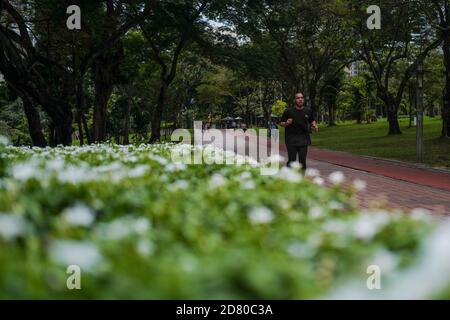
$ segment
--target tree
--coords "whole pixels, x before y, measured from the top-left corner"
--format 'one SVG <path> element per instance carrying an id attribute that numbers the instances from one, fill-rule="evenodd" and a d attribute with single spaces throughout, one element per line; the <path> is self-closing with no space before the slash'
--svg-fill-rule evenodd
<path id="1" fill-rule="evenodd" d="M 24 101 L 30 112 L 28 114 L 32 116 L 38 114 L 34 111 L 35 103 L 41 105 L 51 119 L 52 133 L 49 140 L 53 144 L 70 144 L 72 140 L 72 112 L 70 104 L 70 98 L 73 79 L 69 70 L 57 56 L 49 54 L 50 50 L 41 50 L 42 47 L 49 49 L 48 45 L 44 46 L 40 38 L 30 29 L 28 21 L 40 20 L 43 13 L 33 10 L 32 4 L 28 5 L 20 1 L 11 2 L 7 0 L 0 0 L 1 21 L 0 28 L 0 70 L 8 83 Z M 35 136 L 33 132 L 41 132 L 38 121 L 28 121 L 33 129 L 29 132 L 33 135 L 33 140 L 41 140 Z"/>
<path id="2" fill-rule="evenodd" d="M 161 128 L 161 119 L 166 103 L 168 89 L 174 80 L 177 73 L 177 69 L 180 57 L 184 49 L 196 39 L 205 30 L 206 22 L 202 21 L 201 16 L 208 7 L 211 6 L 211 2 L 206 0 L 199 1 L 192 0 L 184 2 L 176 1 L 161 1 L 157 3 L 154 13 L 151 19 L 139 23 L 142 32 L 152 51 L 151 57 L 160 67 L 160 79 L 158 99 L 152 114 L 151 125 L 151 137 L 150 142 L 155 142 L 160 140 Z"/>
<path id="3" fill-rule="evenodd" d="M 281 100 L 276 100 L 274 105 L 272 107 L 272 113 L 277 116 L 280 117 L 281 117 L 283 113 L 287 107 L 287 103 Z"/>
<path id="4" fill-rule="evenodd" d="M 328 112 L 328 126 L 336 126 L 335 119 L 335 113 L 337 105 L 338 95 L 342 85 L 342 79 L 343 75 L 341 73 L 337 75 L 328 75 L 325 80 L 322 88 L 320 93 L 327 108 Z"/>
<path id="5" fill-rule="evenodd" d="M 352 39 L 343 20 L 339 18 L 341 11 L 346 9 L 341 2 L 317 1 L 296 1 L 236 1 L 229 5 L 229 13 L 225 16 L 235 24 L 237 32 L 250 38 L 252 42 L 263 45 L 268 43 L 266 36 L 270 36 L 271 40 L 275 45 L 278 62 L 276 75 L 286 83 L 285 88 L 289 93 L 284 96 L 292 96 L 300 90 L 306 91 L 309 104 L 313 110 L 316 110 L 316 101 L 319 83 L 324 76 L 326 72 L 339 73 L 351 60 L 351 45 Z"/>
<path id="6" fill-rule="evenodd" d="M 443 61 L 445 69 L 444 76 L 445 74 L 445 85 L 443 93 L 443 102 L 442 115 L 443 123 L 441 135 L 444 137 L 450 138 L 450 5 L 448 0 L 433 0 L 429 1 L 417 0 L 413 3 L 420 8 L 427 18 L 428 25 L 432 27 L 436 31 L 438 39 L 442 40 Z"/>
<path id="7" fill-rule="evenodd" d="M 437 114 L 441 114 L 443 110 L 443 87 L 445 90 L 446 83 L 445 72 L 445 68 L 443 60 L 443 55 L 440 50 L 436 50 L 432 52 L 427 58 L 424 63 L 424 86 L 425 84 L 424 98 L 425 106 L 428 116 L 433 117 Z"/>
<path id="8" fill-rule="evenodd" d="M 398 110 L 409 80 L 415 73 L 418 65 L 424 61 L 428 54 L 440 45 L 440 40 L 435 40 L 433 31 L 424 24 L 423 17 L 412 2 L 406 1 L 398 1 L 382 0 L 377 3 L 382 9 L 383 25 L 381 30 L 369 30 L 366 25 L 367 16 L 364 3 L 360 1 L 352 2 L 350 13 L 353 15 L 347 19 L 355 18 L 355 33 L 358 38 L 358 57 L 367 64 L 377 85 L 379 97 L 386 105 L 389 127 L 388 134 L 400 134 L 401 130 L 398 121 Z M 391 81 L 395 74 L 401 75 L 399 81 Z M 419 36 L 413 38 L 414 33 Z"/>
<path id="9" fill-rule="evenodd" d="M 36 144 L 32 141 L 30 141 L 31 136 L 28 135 L 28 122 L 22 105 L 23 103 L 19 97 L 3 83 L 0 83 L 0 131 L 2 135 L 6 135 L 12 143 L 17 145 L 24 144 Z"/>
<path id="10" fill-rule="evenodd" d="M 79 129 L 81 131 L 84 101 L 83 94 L 83 77 L 95 62 L 97 74 L 96 106 L 97 116 L 105 108 L 111 88 L 109 77 L 104 73 L 115 73 L 109 62 L 101 59 L 117 50 L 116 44 L 124 34 L 150 11 L 153 1 L 148 1 L 142 7 L 138 15 L 129 18 L 124 1 L 107 0 L 95 2 L 84 0 L 75 1 L 84 11 L 83 29 L 74 31 L 66 29 L 66 9 L 70 1 L 48 0 L 36 0 L 27 2 L 18 0 L 0 0 L 1 19 L 0 32 L 0 69 L 9 85 L 20 95 L 32 111 L 35 105 L 40 105 L 50 118 L 49 141 L 51 145 L 61 144 L 69 145 L 72 141 L 73 106 L 77 105 Z M 96 140 L 103 139 L 104 135 L 101 123 L 105 121 L 104 117 L 97 117 L 94 123 Z M 30 112 L 32 119 L 36 120 L 34 112 Z M 38 125 L 38 121 L 34 121 L 32 125 Z M 32 129 L 30 133 L 41 131 Z"/>

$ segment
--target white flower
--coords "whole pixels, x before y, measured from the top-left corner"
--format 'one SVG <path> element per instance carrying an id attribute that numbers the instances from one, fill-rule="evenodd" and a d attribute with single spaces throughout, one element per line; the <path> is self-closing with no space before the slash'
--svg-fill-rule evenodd
<path id="1" fill-rule="evenodd" d="M 356 237 L 362 239 L 369 240 L 377 233 L 378 229 L 371 219 L 362 218 L 364 219 L 359 219 L 354 225 L 353 230 Z"/>
<path id="2" fill-rule="evenodd" d="M 138 161 L 139 160 L 138 157 L 134 156 L 129 156 L 128 158 L 127 156 L 127 161 L 134 163 Z"/>
<path id="3" fill-rule="evenodd" d="M 317 233 L 312 235 L 308 238 L 307 244 L 312 248 L 318 248 L 322 245 L 323 239 L 322 235 Z"/>
<path id="4" fill-rule="evenodd" d="M 211 177 L 209 184 L 209 187 L 212 189 L 217 188 L 226 184 L 227 180 L 227 179 L 220 174 L 216 173 Z"/>
<path id="5" fill-rule="evenodd" d="M 155 248 L 154 243 L 149 240 L 141 239 L 137 242 L 136 246 L 136 250 L 141 256 L 145 257 L 149 256 L 153 254 L 155 250 Z"/>
<path id="6" fill-rule="evenodd" d="M 319 186 L 323 186 L 325 182 L 323 178 L 319 177 L 315 177 L 313 181 L 313 183 L 317 184 Z"/>
<path id="7" fill-rule="evenodd" d="M 212 145 L 207 145 L 204 147 L 203 154 L 203 158 L 205 162 L 205 163 L 210 164 L 215 163 L 220 164 L 218 163 L 223 163 L 224 155 L 224 151 Z"/>
<path id="8" fill-rule="evenodd" d="M 83 182 L 91 180 L 96 180 L 94 179 L 98 176 L 93 172 L 93 169 L 90 173 L 89 170 L 71 165 L 69 166 L 68 166 L 62 171 L 58 173 L 58 179 L 60 182 L 67 183 L 77 184 Z"/>
<path id="9" fill-rule="evenodd" d="M 185 272 L 192 272 L 198 267 L 198 263 L 196 259 L 192 256 L 187 255 L 181 258 L 180 264 L 182 268 Z"/>
<path id="10" fill-rule="evenodd" d="M 185 180 L 178 180 L 171 184 L 170 188 L 173 190 L 183 190 L 188 188 L 189 186 L 189 182 Z"/>
<path id="11" fill-rule="evenodd" d="M 402 296 L 406 299 L 411 299 L 418 300 L 429 299 L 444 291 L 449 286 L 448 271 L 450 268 L 450 252 L 449 248 L 450 240 L 450 222 L 444 222 L 437 227 L 432 234 L 426 238 L 420 250 L 421 255 L 417 262 L 408 269 L 400 274 L 396 279 L 396 285 L 391 289 L 394 300 Z"/>
<path id="12" fill-rule="evenodd" d="M 289 244 L 287 248 L 287 252 L 292 256 L 298 258 L 311 258 L 314 254 L 314 250 L 309 246 L 303 243 L 299 242 L 296 242 Z"/>
<path id="13" fill-rule="evenodd" d="M 111 164 L 104 165 L 97 167 L 97 171 L 101 173 L 107 173 L 111 172 L 115 173 L 119 172 L 123 169 L 123 165 L 121 162 L 115 161 L 113 162 L 109 163 Z"/>
<path id="14" fill-rule="evenodd" d="M 347 229 L 347 225 L 343 222 L 339 220 L 329 220 L 331 221 L 327 221 L 322 227 L 322 228 L 325 232 L 339 234 L 345 233 Z"/>
<path id="15" fill-rule="evenodd" d="M 450 252 L 449 248 L 450 238 L 450 223 L 446 222 L 438 226 L 436 230 L 423 241 L 420 250 L 421 255 L 410 267 L 395 272 L 391 277 L 387 285 L 383 285 L 383 290 L 367 290 L 364 281 L 356 282 L 352 282 L 340 287 L 325 298 L 328 299 L 373 299 L 396 300 L 402 299 L 407 300 L 417 300 L 432 299 L 441 294 L 448 288 L 449 283 L 447 275 L 450 268 Z M 385 263 L 388 268 L 393 268 L 397 262 L 395 258 L 393 259 L 384 257 L 378 262 Z"/>
<path id="16" fill-rule="evenodd" d="M 354 223 L 352 228 L 354 235 L 358 238 L 365 240 L 370 240 L 378 233 L 381 228 L 389 222 L 390 216 L 380 213 L 375 214 L 364 214 L 359 217 Z"/>
<path id="17" fill-rule="evenodd" d="M 144 175 L 147 172 L 148 168 L 147 166 L 143 165 L 139 165 L 129 171 L 128 176 L 131 177 L 140 177 Z"/>
<path id="18" fill-rule="evenodd" d="M 279 178 L 290 182 L 295 183 L 301 182 L 303 178 L 301 174 L 293 169 L 286 167 L 282 167 L 281 170 L 279 170 L 278 176 Z"/>
<path id="19" fill-rule="evenodd" d="M 7 137 L 0 135 L 0 145 L 1 145 L 5 146 L 9 144 L 9 141 Z"/>
<path id="20" fill-rule="evenodd" d="M 250 180 L 246 180 L 248 181 L 243 181 L 241 184 L 242 188 L 245 189 L 250 190 L 255 189 L 255 185 L 254 181 Z"/>
<path id="21" fill-rule="evenodd" d="M 12 240 L 20 236 L 24 233 L 26 221 L 22 216 L 14 214 L 8 214 L 0 213 L 0 237 L 8 241 Z"/>
<path id="22" fill-rule="evenodd" d="M 165 166 L 165 170 L 168 172 L 181 171 L 186 169 L 186 165 L 182 163 L 178 162 L 176 163 L 170 163 Z"/>
<path id="23" fill-rule="evenodd" d="M 187 167 L 185 163 L 180 162 L 176 162 L 175 164 L 174 162 L 175 168 L 178 171 L 182 171 L 186 170 Z"/>
<path id="24" fill-rule="evenodd" d="M 99 236 L 107 240 L 121 240 L 125 238 L 129 237 L 133 235 L 145 235 L 151 227 L 150 221 L 146 218 L 142 217 L 137 219 L 129 217 L 122 217 L 105 224 L 102 224 L 98 227 L 97 232 Z"/>
<path id="25" fill-rule="evenodd" d="M 319 219 L 323 217 L 324 215 L 323 208 L 315 206 L 315 207 L 310 208 L 309 213 L 308 211 L 308 216 L 312 219 Z"/>
<path id="26" fill-rule="evenodd" d="M 155 161 L 159 162 L 160 164 L 164 166 L 168 164 L 169 163 L 167 159 L 163 157 L 156 155 L 151 155 L 150 158 Z"/>
<path id="27" fill-rule="evenodd" d="M 291 208 L 291 206 L 290 202 L 285 199 L 281 199 L 279 202 L 279 205 L 282 209 L 287 210 L 290 208 Z"/>
<path id="28" fill-rule="evenodd" d="M 344 209 L 344 205 L 342 203 L 335 200 L 332 200 L 328 205 L 328 207 L 332 210 L 336 210 L 340 211 Z"/>
<path id="29" fill-rule="evenodd" d="M 338 185 L 343 183 L 345 181 L 345 177 L 343 173 L 341 171 L 337 171 L 335 172 L 334 172 L 329 175 L 329 179 L 334 185 Z"/>
<path id="30" fill-rule="evenodd" d="M 266 224 L 271 222 L 274 218 L 272 211 L 269 208 L 265 207 L 257 207 L 252 210 L 248 215 L 250 220 L 252 224 L 256 225 L 261 224 Z"/>
<path id="31" fill-rule="evenodd" d="M 87 272 L 91 271 L 91 269 L 96 267 L 102 262 L 103 258 L 100 252 L 96 246 L 90 242 L 84 241 L 58 240 L 52 243 L 50 247 L 50 258 L 55 262 L 61 264 L 65 266 L 72 265 L 78 265 L 82 270 Z"/>
<path id="32" fill-rule="evenodd" d="M 127 237 L 131 234 L 131 230 L 126 222 L 125 218 L 120 218 L 122 219 L 117 219 L 105 225 L 101 225 L 99 231 L 100 229 L 101 236 L 108 240 L 120 240 Z"/>
<path id="33" fill-rule="evenodd" d="M 31 161 L 29 162 L 19 163 L 13 166 L 12 169 L 12 176 L 16 179 L 21 181 L 25 181 L 34 177 L 35 177 L 39 169 L 36 163 Z"/>
<path id="34" fill-rule="evenodd" d="M 149 230 L 151 226 L 151 224 L 149 220 L 146 218 L 143 217 L 136 219 L 133 224 L 133 228 L 136 234 L 143 235 L 145 235 Z"/>
<path id="35" fill-rule="evenodd" d="M 224 163 L 228 164 L 232 164 L 237 163 L 237 154 L 231 151 L 226 150 L 225 152 L 224 150 Z M 244 162 L 243 159 L 242 162 Z"/>
<path id="36" fill-rule="evenodd" d="M 410 214 L 413 219 L 418 220 L 424 220 L 426 221 L 431 219 L 432 215 L 432 213 L 428 210 L 420 208 L 416 208 L 412 210 Z"/>
<path id="37" fill-rule="evenodd" d="M 270 155 L 272 156 L 268 157 L 267 162 L 270 163 L 281 163 L 285 162 L 286 158 L 278 154 L 274 154 L 276 155 Z"/>
<path id="38" fill-rule="evenodd" d="M 320 171 L 316 169 L 311 168 L 307 168 L 305 172 L 305 176 L 308 177 L 319 177 L 320 175 Z"/>
<path id="39" fill-rule="evenodd" d="M 246 161 L 250 166 L 255 167 L 259 166 L 259 162 L 254 158 L 249 156 L 250 157 L 246 157 Z"/>
<path id="40" fill-rule="evenodd" d="M 87 227 L 91 226 L 95 219 L 95 216 L 93 210 L 82 203 L 79 203 L 74 206 L 66 209 L 62 213 L 63 218 L 70 224 L 74 226 L 82 226 Z"/>
<path id="41" fill-rule="evenodd" d="M 290 165 L 290 169 L 291 168 L 295 170 L 300 170 L 301 166 L 300 167 L 300 163 L 296 162 L 292 162 Z"/>
<path id="42" fill-rule="evenodd" d="M 250 172 L 246 171 L 245 171 L 241 173 L 239 177 L 242 180 L 248 179 L 252 178 L 252 176 Z"/>
<path id="43" fill-rule="evenodd" d="M 56 158 L 46 162 L 46 166 L 47 170 L 52 171 L 57 171 L 55 172 L 62 171 L 64 168 L 64 160 L 60 158 Z"/>
<path id="44" fill-rule="evenodd" d="M 353 187 L 358 191 L 363 191 L 367 188 L 367 184 L 366 181 L 359 179 L 355 179 L 353 182 Z"/>
<path id="45" fill-rule="evenodd" d="M 383 273 L 390 273 L 394 271 L 398 263 L 398 259 L 395 255 L 388 251 L 384 249 L 381 249 L 375 253 L 374 257 L 370 260 L 370 264 L 379 266 Z"/>

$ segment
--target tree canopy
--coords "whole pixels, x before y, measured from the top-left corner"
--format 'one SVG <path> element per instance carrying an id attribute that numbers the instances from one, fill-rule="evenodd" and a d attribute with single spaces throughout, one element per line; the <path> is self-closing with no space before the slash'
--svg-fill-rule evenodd
<path id="1" fill-rule="evenodd" d="M 424 1 L 377 0 L 372 4 L 380 7 L 380 18 L 368 10 L 369 4 L 361 0 L 259 0 L 155 0 L 151 1 L 135 0 L 70 1 L 50 0 L 0 0 L 0 72 L 4 80 L 0 82 L 0 122 L 2 130 L 16 142 L 42 146 L 71 145 L 76 139 L 81 144 L 115 139 L 119 143 L 146 141 L 159 141 L 164 130 L 192 126 L 193 120 L 220 119 L 228 116 L 239 117 L 250 126 L 266 124 L 292 102 L 293 94 L 299 91 L 305 92 L 308 106 L 316 112 L 319 120 L 334 125 L 341 120 L 370 121 L 382 116 L 388 119 L 387 134 L 401 134 L 397 116 L 404 114 L 412 117 L 414 110 L 415 75 L 419 65 L 425 65 L 425 112 L 431 116 L 442 115 L 442 137 L 450 137 L 450 21 L 448 0 Z M 80 7 L 80 29 L 68 29 L 67 21 L 73 13 L 66 11 L 71 4 Z M 368 20 L 379 19 L 380 28 L 369 28 Z"/>

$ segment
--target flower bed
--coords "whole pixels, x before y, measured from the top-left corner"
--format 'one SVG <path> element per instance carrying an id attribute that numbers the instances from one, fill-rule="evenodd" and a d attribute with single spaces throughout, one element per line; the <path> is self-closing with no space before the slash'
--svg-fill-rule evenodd
<path id="1" fill-rule="evenodd" d="M 0 143 L 0 298 L 30 298 L 233 299 L 275 299 L 379 297 L 388 298 L 449 298 L 450 232 L 447 223 L 438 222 L 418 210 L 409 215 L 381 210 L 374 212 L 360 212 L 355 206 L 352 195 L 336 188 L 323 188 L 303 177 L 294 169 L 283 168 L 276 176 L 263 176 L 257 167 L 248 165 L 186 165 L 171 162 L 170 152 L 175 146 L 169 144 L 132 146 L 102 145 L 48 149 L 7 147 Z M 68 265 L 78 265 L 81 270 L 81 290 L 69 290 L 66 285 Z M 372 265 L 380 266 L 382 290 L 368 290 L 366 284 L 368 277 L 367 268 Z M 336 173 L 332 178 L 339 183 Z"/>

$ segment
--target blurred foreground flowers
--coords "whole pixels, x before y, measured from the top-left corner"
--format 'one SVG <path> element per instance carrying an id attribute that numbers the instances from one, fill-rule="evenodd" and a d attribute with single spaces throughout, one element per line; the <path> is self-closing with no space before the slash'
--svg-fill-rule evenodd
<path id="1" fill-rule="evenodd" d="M 320 186 L 324 183 L 319 173 L 310 171 L 304 179 L 296 169 L 283 168 L 276 176 L 262 176 L 255 165 L 187 165 L 171 162 L 171 149 L 181 147 L 168 144 L 131 146 L 99 145 L 50 149 L 10 147 L 4 141 L 0 145 L 0 298 L 60 298 L 203 299 L 396 298 L 450 298 L 450 226 L 434 220 L 419 210 L 410 215 L 382 210 L 374 212 L 361 211 L 354 207 L 349 194 L 338 190 L 345 177 L 338 172 L 329 177 L 336 186 L 328 189 Z M 81 290 L 69 291 L 66 286 L 66 267 L 72 264 L 80 266 L 82 273 Z M 382 273 L 382 289 L 375 292 L 366 289 L 367 269 L 371 265 L 378 265 Z M 358 180 L 356 190 L 363 190 L 365 185 Z"/>

